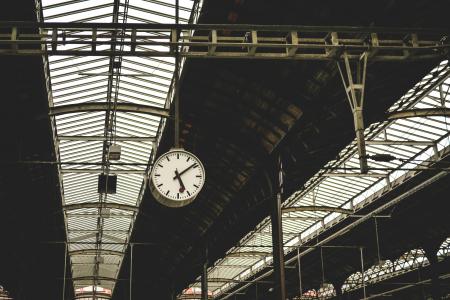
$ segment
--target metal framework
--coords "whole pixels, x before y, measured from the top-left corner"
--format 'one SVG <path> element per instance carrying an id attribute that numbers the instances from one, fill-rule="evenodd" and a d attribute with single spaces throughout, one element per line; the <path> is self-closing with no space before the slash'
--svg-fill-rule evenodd
<path id="1" fill-rule="evenodd" d="M 178 1 L 103 0 L 83 6 L 77 1 L 54 2 L 47 0 L 36 0 L 38 22 L 0 22 L 0 55 L 43 55 L 51 118 L 68 240 L 67 245 L 77 297 L 86 299 L 104 296 L 97 293 L 98 288 L 114 289 L 115 281 L 107 282 L 101 278 L 117 278 L 146 184 L 145 175 L 149 173 L 154 156 L 173 98 L 178 96 L 176 82 L 185 58 L 234 58 L 284 60 L 343 60 L 346 65 L 354 61 L 393 61 L 439 58 L 449 54 L 448 32 L 439 30 L 339 27 L 319 27 L 264 25 L 209 25 L 187 24 L 196 22 L 201 2 Z M 308 193 L 295 194 L 288 202 L 291 208 L 285 206 L 283 226 L 289 231 L 282 237 L 282 243 L 288 248 L 301 240 L 310 227 L 314 231 L 330 222 L 330 216 L 347 215 L 354 211 L 356 202 L 348 187 L 350 183 L 347 177 L 358 177 L 355 190 L 359 193 L 385 179 L 388 185 L 391 176 L 389 172 L 371 172 L 366 160 L 366 149 L 362 121 L 362 104 L 364 77 L 351 78 L 352 70 L 346 67 L 348 80 L 344 82 L 354 114 L 361 173 L 341 173 L 331 172 L 320 174 L 310 181 Z M 216 295 L 229 295 L 226 290 L 271 262 L 271 255 L 257 255 L 253 249 L 258 243 L 272 247 L 270 236 L 271 228 L 266 219 L 254 233 L 244 238 L 242 244 L 222 260 L 230 271 L 219 278 L 229 278 L 225 286 L 213 281 L 210 285 Z M 414 140 L 414 136 L 392 134 L 393 144 L 370 144 L 367 153 L 376 152 L 383 146 L 398 150 L 398 155 L 405 158 L 417 157 L 429 144 L 399 144 L 403 138 Z M 119 191 L 116 195 L 96 194 L 96 175 L 101 174 L 119 174 L 118 181 Z M 109 146 L 119 144 L 122 150 L 120 169 L 108 160 Z M 339 185 L 344 185 L 343 198 L 332 202 L 321 188 L 324 184 L 330 193 Z M 344 164 L 355 166 L 352 149 L 346 149 Z M 437 148 L 437 140 L 425 137 L 425 143 L 434 143 L 432 147 Z M 210 274 L 219 267 L 220 261 L 210 270 Z M 301 236 L 295 240 L 290 233 L 297 233 Z M 82 294 L 83 289 L 90 286 L 92 290 Z M 81 161 L 79 165 L 70 162 Z"/>
<path id="2" fill-rule="evenodd" d="M 283 204 L 283 229 L 287 232 L 283 236 L 283 243 L 285 254 L 300 249 L 299 257 L 308 254 L 312 249 L 301 250 L 304 243 L 313 239 L 320 233 L 346 218 L 355 216 L 360 208 L 384 195 L 388 191 L 400 185 L 406 180 L 417 175 L 450 151 L 450 119 L 443 114 L 430 116 L 420 116 L 413 118 L 394 119 L 372 124 L 364 131 L 364 140 L 368 157 L 378 154 L 390 154 L 396 159 L 389 161 L 381 161 L 367 160 L 368 173 L 360 173 L 360 162 L 356 140 L 341 151 L 339 158 L 326 164 L 323 169 L 309 180 L 304 187 L 290 196 Z M 215 262 L 209 269 L 208 276 L 211 280 L 208 285 L 216 299 L 227 299 L 272 274 L 271 266 L 273 262 L 271 253 L 263 254 L 265 250 L 271 249 L 272 245 L 270 219 L 266 217 L 254 230 L 249 233 L 234 247 L 228 251 L 225 257 Z M 431 109 L 442 110 L 450 107 L 450 64 L 444 60 L 391 107 L 387 115 L 420 109 Z M 214 278 L 229 278 L 231 282 L 214 282 Z M 366 216 L 355 221 L 353 226 L 363 222 Z M 289 260 L 285 264 L 295 263 L 296 258 Z M 252 276 L 265 269 L 258 278 Z M 233 268 L 220 266 L 236 265 L 240 267 Z M 199 282 L 195 282 L 189 287 L 197 287 Z M 343 173 L 334 171 L 340 169 L 347 170 Z M 263 253 L 250 254 L 263 249 Z M 248 252 L 248 257 L 242 254 Z M 413 189 L 407 193 L 414 193 Z M 321 211 L 318 207 L 325 207 Z M 312 211 L 307 207 L 313 207 Z"/>
<path id="3" fill-rule="evenodd" d="M 390 28 L 327 27 L 264 25 L 157 24 L 123 23 L 59 23 L 46 21 L 41 23 L 11 22 L 1 22 L 0 27 L 5 33 L 0 34 L 0 55 L 40 55 L 105 56 L 174 57 L 176 49 L 180 49 L 179 55 L 183 57 L 196 58 L 236 58 L 319 60 L 333 60 L 340 57 L 344 58 L 344 49 L 349 59 L 358 59 L 362 53 L 367 53 L 371 61 L 424 59 L 442 57 L 448 53 L 449 43 L 446 37 L 450 32 L 443 30 L 406 29 Z M 138 72 L 137 76 L 151 75 Z M 159 50 L 149 49 L 160 46 Z"/>

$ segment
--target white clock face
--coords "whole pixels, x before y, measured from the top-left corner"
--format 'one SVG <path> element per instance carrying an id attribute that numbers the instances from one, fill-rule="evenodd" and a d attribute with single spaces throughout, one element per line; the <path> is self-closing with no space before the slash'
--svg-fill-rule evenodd
<path id="1" fill-rule="evenodd" d="M 178 207 L 186 205 L 193 201 L 202 188 L 205 180 L 205 173 L 203 165 L 196 156 L 182 149 L 176 149 L 166 153 L 157 159 L 153 167 L 151 175 L 152 185 L 152 191 L 156 199 L 163 204 L 172 207 Z"/>

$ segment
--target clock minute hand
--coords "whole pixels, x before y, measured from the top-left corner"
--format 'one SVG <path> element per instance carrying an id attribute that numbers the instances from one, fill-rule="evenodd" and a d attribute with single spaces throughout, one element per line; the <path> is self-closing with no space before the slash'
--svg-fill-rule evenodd
<path id="1" fill-rule="evenodd" d="M 198 164 L 196 163 L 195 163 L 191 165 L 179 173 L 177 171 L 178 175 L 179 176 L 176 176 L 173 178 L 174 180 L 178 178 L 176 177 L 178 177 L 185 173 L 189 170 L 196 165 Z"/>

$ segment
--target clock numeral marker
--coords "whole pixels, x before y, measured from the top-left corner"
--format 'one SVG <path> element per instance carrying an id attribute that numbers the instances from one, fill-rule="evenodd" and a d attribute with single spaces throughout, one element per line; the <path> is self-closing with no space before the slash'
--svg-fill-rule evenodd
<path id="1" fill-rule="evenodd" d="M 177 153 L 177 159 L 179 159 L 179 153 Z"/>
<path id="2" fill-rule="evenodd" d="M 198 188 L 199 186 L 195 184 L 194 183 L 194 187 Z"/>
<path id="3" fill-rule="evenodd" d="M 169 194 L 169 190 L 168 189 L 165 195 L 167 196 Z"/>
<path id="4" fill-rule="evenodd" d="M 168 156 L 167 155 L 166 158 L 169 162 L 170 160 Z"/>
<path id="5" fill-rule="evenodd" d="M 189 156 L 186 161 L 187 163 L 190 159 L 190 158 Z"/>
<path id="6" fill-rule="evenodd" d="M 198 166 L 196 163 L 193 167 L 193 168 L 197 168 Z"/>
<path id="7" fill-rule="evenodd" d="M 159 174 L 154 174 L 155 177 L 159 177 L 161 175 Z"/>
<path id="8" fill-rule="evenodd" d="M 159 187 L 163 185 L 162 183 L 158 185 L 156 186 Z"/>
<path id="9" fill-rule="evenodd" d="M 177 199 L 179 199 L 179 193 L 177 193 Z"/>
<path id="10" fill-rule="evenodd" d="M 186 191 L 189 197 L 190 196 L 191 196 L 190 192 L 188 191 Z"/>
<path id="11" fill-rule="evenodd" d="M 159 167 L 163 168 L 163 165 L 159 164 L 158 165 Z"/>
<path id="12" fill-rule="evenodd" d="M 203 176 L 201 175 L 196 175 L 197 178 L 201 178 Z"/>

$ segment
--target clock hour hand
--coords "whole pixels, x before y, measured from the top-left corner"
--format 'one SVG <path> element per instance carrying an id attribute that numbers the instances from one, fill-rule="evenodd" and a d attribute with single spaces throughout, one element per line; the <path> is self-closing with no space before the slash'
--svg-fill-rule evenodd
<path id="1" fill-rule="evenodd" d="M 180 184 L 180 188 L 179 190 L 182 194 L 185 190 L 185 187 L 183 182 L 180 176 L 180 172 L 179 174 L 177 170 L 175 170 L 175 175 L 174 179 L 178 179 L 178 180 Z"/>
<path id="2" fill-rule="evenodd" d="M 196 163 L 195 163 L 191 165 L 179 173 L 177 172 L 178 173 L 178 177 L 185 173 L 189 170 L 196 165 L 198 164 Z M 177 174 L 173 179 L 175 179 L 173 180 L 177 179 Z"/>

